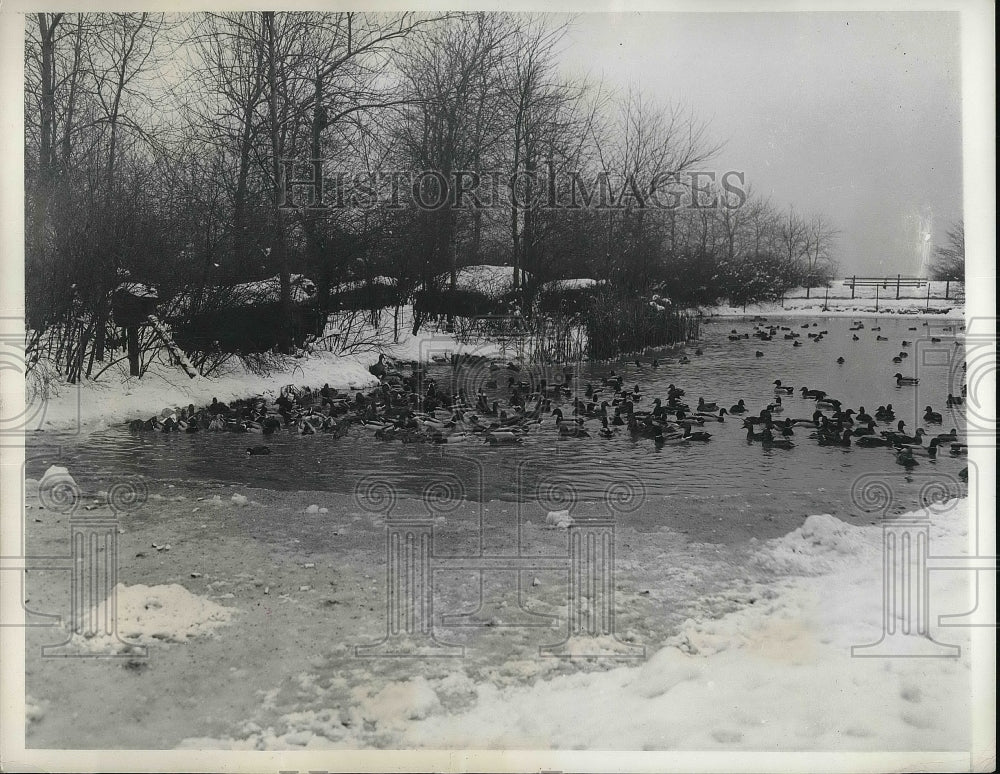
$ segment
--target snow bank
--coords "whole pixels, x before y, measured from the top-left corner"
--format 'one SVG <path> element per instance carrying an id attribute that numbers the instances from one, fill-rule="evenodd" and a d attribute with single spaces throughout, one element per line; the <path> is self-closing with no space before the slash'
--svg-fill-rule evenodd
<path id="1" fill-rule="evenodd" d="M 604 280 L 598 280 L 590 278 L 569 278 L 567 279 L 553 280 L 542 284 L 539 290 L 543 293 L 590 289 L 607 284 Z"/>
<path id="2" fill-rule="evenodd" d="M 214 396 L 224 402 L 257 394 L 276 395 L 286 384 L 317 386 L 327 383 L 338 389 L 368 388 L 378 381 L 367 371 L 368 359 L 341 358 L 329 352 L 317 352 L 301 358 L 291 358 L 286 368 L 266 376 L 252 374 L 235 365 L 229 371 L 212 378 L 191 380 L 179 367 L 152 366 L 142 378 L 123 382 L 117 379 L 62 386 L 45 400 L 36 397 L 24 414 L 32 418 L 25 432 L 86 429 L 93 430 L 138 418 L 145 419 L 160 412 L 164 406 L 206 405 Z"/>
<path id="3" fill-rule="evenodd" d="M 766 749 L 839 750 L 967 749 L 970 725 L 970 659 L 964 629 L 935 630 L 936 614 L 969 610 L 968 573 L 932 573 L 931 600 L 932 633 L 941 641 L 964 646 L 957 659 L 852 658 L 851 646 L 878 642 L 882 633 L 882 527 L 855 527 L 828 516 L 812 516 L 796 531 L 765 545 L 758 561 L 784 575 L 757 596 L 740 594 L 741 607 L 716 619 L 711 610 L 732 604 L 734 597 L 717 597 L 698 620 L 688 620 L 677 635 L 641 667 L 556 677 L 533 686 L 501 689 L 479 685 L 477 703 L 469 711 L 450 716 L 438 714 L 408 726 L 400 744 L 439 747 L 488 745 L 602 749 Z M 931 529 L 932 554 L 967 554 L 966 502 L 953 501 L 935 517 Z"/>
<path id="4" fill-rule="evenodd" d="M 473 265 L 459 269 L 456 276 L 456 287 L 460 290 L 478 292 L 493 298 L 499 298 L 513 290 L 513 267 L 507 266 L 485 265 Z M 442 274 L 435 279 L 440 287 L 450 287 L 450 274 Z M 529 274 L 523 273 L 526 282 L 531 278 Z"/>
<path id="5" fill-rule="evenodd" d="M 931 573 L 931 630 L 936 640 L 962 646 L 959 658 L 854 658 L 851 647 L 877 642 L 882 636 L 882 526 L 854 526 L 824 515 L 810 517 L 797 531 L 761 545 L 757 562 L 773 581 L 700 599 L 697 619 L 691 619 L 642 665 L 567 674 L 527 685 L 499 686 L 489 682 L 473 682 L 458 669 L 448 677 L 391 682 L 375 693 L 355 693 L 355 706 L 295 712 L 282 716 L 277 728 L 233 740 L 187 740 L 192 743 L 255 748 L 323 747 L 462 748 L 692 750 L 964 750 L 970 743 L 970 657 L 966 629 L 938 629 L 937 615 L 969 610 L 968 572 Z M 932 556 L 967 554 L 967 501 L 934 506 L 930 531 Z M 343 723 L 343 717 L 367 721 Z"/>
<path id="6" fill-rule="evenodd" d="M 77 483 L 69 473 L 67 468 L 62 466 L 52 465 L 45 472 L 36 485 L 39 492 L 50 491 L 60 486 L 65 486 L 71 489 L 78 489 Z"/>
<path id="7" fill-rule="evenodd" d="M 964 319 L 964 302 L 932 298 L 929 312 L 925 301 L 918 299 L 879 299 L 877 311 L 875 300 L 832 298 L 826 305 L 821 297 L 786 299 L 784 304 L 776 303 L 749 304 L 745 307 L 724 305 L 702 307 L 699 311 L 705 316 L 737 317 L 757 315 L 781 317 L 903 316 L 924 319 Z"/>
<path id="8" fill-rule="evenodd" d="M 130 644 L 145 645 L 167 642 L 182 643 L 193 637 L 210 636 L 216 628 L 229 622 L 232 611 L 210 600 L 193 594 L 179 584 L 148 586 L 140 584 L 129 586 L 118 584 L 115 588 L 118 638 Z M 111 636 L 89 638 L 83 641 L 86 647 L 96 651 L 107 652 Z M 101 620 L 102 610 L 95 608 L 92 612 L 95 620 Z M 128 647 L 122 643 L 111 643 L 112 647 Z"/>

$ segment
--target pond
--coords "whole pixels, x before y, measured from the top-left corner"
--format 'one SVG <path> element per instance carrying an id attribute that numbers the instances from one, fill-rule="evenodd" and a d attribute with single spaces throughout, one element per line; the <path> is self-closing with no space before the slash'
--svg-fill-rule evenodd
<path id="1" fill-rule="evenodd" d="M 601 509 L 609 496 L 621 521 L 642 532 L 667 528 L 696 540 L 727 543 L 788 533 L 809 514 L 827 513 L 868 523 L 881 514 L 912 510 L 931 498 L 966 494 L 958 475 L 966 461 L 943 452 L 936 461 L 921 457 L 912 472 L 900 467 L 890 449 L 820 447 L 804 426 L 795 429 L 793 450 L 769 449 L 748 442 L 739 417 L 727 417 L 725 422 L 706 422 L 710 442 L 658 448 L 649 440 L 632 438 L 624 427 L 612 438 L 597 437 L 597 422 L 590 421 L 591 438 L 562 438 L 550 419 L 533 428 L 519 447 L 490 447 L 477 438 L 448 445 L 377 441 L 370 430 L 356 425 L 341 439 L 279 432 L 267 439 L 271 455 L 247 458 L 245 447 L 261 441 L 254 436 L 204 432 L 193 434 L 129 433 L 124 426 L 66 442 L 59 459 L 86 488 L 97 489 L 112 476 L 143 476 L 161 485 L 228 484 L 276 490 L 312 490 L 351 494 L 377 480 L 392 486 L 398 498 L 429 496 L 438 513 L 447 511 L 449 499 L 522 502 L 521 517 L 538 522 L 549 508 Z M 681 363 L 677 355 L 661 355 L 658 369 L 652 367 L 653 354 L 644 354 L 639 360 L 581 364 L 573 380 L 582 391 L 588 381 L 597 388 L 612 369 L 631 387 L 638 384 L 643 396 L 636 409 L 646 408 L 673 383 L 686 391 L 684 400 L 695 406 L 699 397 L 727 408 L 742 398 L 753 416 L 774 399 L 774 379 L 796 388 L 796 394 L 783 397 L 783 417 L 810 418 L 816 402 L 802 397 L 797 388 L 821 389 L 855 409 L 891 403 L 910 433 L 923 426 L 933 435 L 955 427 L 964 438 L 964 411 L 944 406 L 948 393 L 959 394 L 962 379 L 962 350 L 955 340 L 958 322 L 897 318 L 863 319 L 864 329 L 853 332 L 851 318 L 769 318 L 766 323 L 784 327 L 769 342 L 753 338 L 754 322 L 749 319 L 705 319 L 700 340 L 687 347 L 689 362 Z M 449 366 L 433 366 L 429 372 L 443 385 L 455 379 L 470 392 L 494 378 L 499 386 L 485 390 L 491 398 L 506 399 L 508 375 L 533 383 L 552 372 L 492 372 L 482 365 L 453 372 Z M 28 475 L 38 477 L 55 458 L 47 454 L 28 461 Z M 943 425 L 925 425 L 922 418 L 926 404 L 944 415 Z M 919 385 L 898 387 L 892 374 L 919 375 Z M 891 360 L 903 350 L 909 354 L 899 365 Z M 817 343 L 806 334 L 828 331 Z M 783 336 L 797 332 L 799 347 Z M 733 330 L 752 338 L 730 339 Z M 45 437 L 46 448 L 57 439 Z"/>

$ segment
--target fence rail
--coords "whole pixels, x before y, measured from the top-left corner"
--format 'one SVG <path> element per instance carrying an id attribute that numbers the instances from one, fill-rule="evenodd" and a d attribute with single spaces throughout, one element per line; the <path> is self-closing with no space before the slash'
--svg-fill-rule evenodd
<path id="1" fill-rule="evenodd" d="M 903 277 L 900 273 L 894 277 L 862 277 L 854 276 L 844 280 L 843 285 L 851 287 L 853 299 L 857 287 L 871 287 L 888 289 L 891 285 L 895 285 L 896 299 L 900 298 L 901 287 L 921 288 L 928 284 L 928 279 L 916 277 Z"/>

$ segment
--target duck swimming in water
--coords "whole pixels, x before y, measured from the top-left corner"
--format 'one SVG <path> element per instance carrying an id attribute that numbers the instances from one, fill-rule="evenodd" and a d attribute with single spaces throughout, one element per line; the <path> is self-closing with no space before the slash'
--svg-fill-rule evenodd
<path id="1" fill-rule="evenodd" d="M 783 386 L 781 380 L 776 380 L 773 382 L 774 386 L 774 392 L 777 394 L 786 394 L 790 395 L 794 393 L 794 388 L 790 386 Z"/>
<path id="2" fill-rule="evenodd" d="M 942 420 L 942 415 L 938 412 L 934 412 L 929 404 L 925 409 L 925 412 L 923 416 L 923 421 L 927 423 L 941 424 Z"/>
<path id="3" fill-rule="evenodd" d="M 940 443 L 949 443 L 956 442 L 958 438 L 957 429 L 953 428 L 949 433 L 945 433 L 939 434 L 931 440 L 936 440 Z"/>
<path id="4" fill-rule="evenodd" d="M 905 385 L 912 386 L 919 384 L 919 378 L 915 377 L 907 377 L 898 372 L 892 376 L 896 381 L 897 386 L 901 386 Z"/>
<path id="5" fill-rule="evenodd" d="M 739 399 L 738 402 L 729 409 L 729 414 L 742 414 L 747 412 L 747 407 L 746 407 L 743 399 Z"/>
<path id="6" fill-rule="evenodd" d="M 684 439 L 691 441 L 697 441 L 706 442 L 711 439 L 711 434 L 705 431 L 700 431 L 692 432 L 690 427 L 686 427 L 683 436 Z"/>
<path id="7" fill-rule="evenodd" d="M 858 446 L 870 448 L 877 447 L 893 447 L 892 439 L 881 437 L 865 435 L 856 439 L 856 443 Z"/>
<path id="8" fill-rule="evenodd" d="M 717 403 L 713 401 L 714 402 L 709 403 L 705 402 L 703 398 L 700 397 L 699 400 L 698 405 L 696 410 L 700 412 L 715 412 L 718 408 Z"/>
<path id="9" fill-rule="evenodd" d="M 246 457 L 255 456 L 268 455 L 272 452 L 269 447 L 264 445 L 259 446 L 247 447 L 246 452 Z"/>

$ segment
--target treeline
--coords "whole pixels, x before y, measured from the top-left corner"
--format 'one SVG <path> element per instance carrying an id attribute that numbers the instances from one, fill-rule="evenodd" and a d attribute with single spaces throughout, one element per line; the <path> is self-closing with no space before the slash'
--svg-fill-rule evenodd
<path id="1" fill-rule="evenodd" d="M 98 364 L 112 330 L 108 297 L 124 276 L 157 286 L 165 298 L 182 290 L 203 297 L 217 286 L 279 276 L 284 319 L 291 320 L 291 275 L 301 273 L 316 281 L 318 307 L 326 311 L 338 283 L 392 276 L 403 296 L 473 264 L 509 265 L 515 287 L 529 297 L 535 284 L 558 278 L 588 277 L 604 280 L 631 297 L 659 289 L 679 304 L 768 299 L 797 284 L 821 284 L 832 273 L 835 230 L 820 216 L 805 217 L 756 195 L 736 171 L 710 167 L 718 146 L 704 123 L 682 106 L 657 104 L 635 87 L 620 93 L 564 71 L 559 62 L 571 23 L 552 16 L 487 13 L 434 15 L 416 14 L 238 12 L 178 16 L 150 13 L 41 13 L 26 17 L 26 299 L 29 328 L 60 341 L 60 359 L 79 363 L 85 349 Z M 285 188 L 286 169 L 303 180 L 316 173 L 311 159 L 321 159 L 325 181 L 336 180 L 338 197 L 367 206 L 287 207 L 287 193 L 308 204 L 309 186 Z M 605 186 L 596 206 L 551 207 L 544 190 L 565 194 L 596 181 Z M 387 179 L 403 179 L 402 195 L 371 205 L 371 193 Z M 455 189 L 474 179 L 492 181 L 488 200 Z M 292 348 L 292 324 L 278 326 L 278 349 Z M 423 207 L 416 201 L 462 201 L 463 206 Z M 669 192 L 669 207 L 649 204 Z"/>

